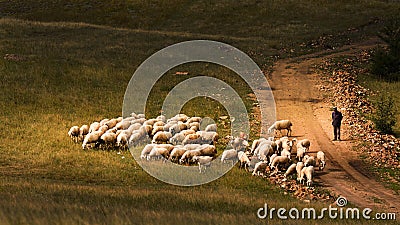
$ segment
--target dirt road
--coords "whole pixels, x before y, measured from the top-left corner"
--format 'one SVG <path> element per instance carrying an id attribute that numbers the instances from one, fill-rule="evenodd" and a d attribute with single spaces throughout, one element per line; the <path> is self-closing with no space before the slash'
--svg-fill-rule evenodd
<path id="1" fill-rule="evenodd" d="M 299 139 L 307 138 L 311 140 L 310 154 L 315 155 L 317 151 L 321 150 L 325 152 L 327 156 L 327 168 L 323 171 L 317 171 L 317 175 L 315 180 L 317 186 L 325 187 L 333 193 L 347 198 L 348 202 L 362 208 L 367 207 L 386 212 L 396 212 L 400 216 L 400 197 L 375 180 L 363 170 L 363 164 L 358 157 L 356 152 L 352 149 L 353 143 L 345 133 L 340 142 L 332 141 L 333 136 L 330 121 L 331 112 L 329 108 L 333 105 L 323 95 L 317 87 L 318 75 L 311 71 L 312 66 L 332 57 L 351 54 L 362 49 L 370 48 L 376 45 L 376 40 L 373 40 L 350 46 L 345 46 L 335 51 L 327 51 L 292 59 L 279 60 L 274 66 L 274 71 L 269 78 L 269 82 L 275 98 L 277 109 L 277 119 L 290 119 L 293 123 L 293 136 Z"/>

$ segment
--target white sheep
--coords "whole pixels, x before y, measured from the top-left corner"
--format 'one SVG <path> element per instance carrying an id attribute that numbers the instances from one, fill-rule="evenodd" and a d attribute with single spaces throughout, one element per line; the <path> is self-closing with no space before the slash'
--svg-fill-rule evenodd
<path id="1" fill-rule="evenodd" d="M 199 170 L 201 174 L 202 173 L 202 168 L 204 168 L 204 171 L 203 172 L 205 172 L 206 168 L 211 166 L 211 163 L 213 159 L 213 157 L 207 156 L 193 156 L 192 160 L 193 162 L 197 162 L 199 166 Z"/>
<path id="2" fill-rule="evenodd" d="M 121 148 L 124 149 L 126 149 L 128 146 L 128 136 L 126 132 L 124 132 L 117 135 L 117 140 L 116 145 Z"/>
<path id="3" fill-rule="evenodd" d="M 296 140 L 298 139 L 294 139 L 292 140 L 297 141 L 297 148 L 302 147 L 306 149 L 306 151 L 308 151 L 310 147 L 311 142 L 310 141 L 309 139 L 303 139 L 299 141 Z"/>
<path id="4" fill-rule="evenodd" d="M 68 134 L 73 140 L 73 141 L 77 142 L 80 134 L 80 128 L 77 126 L 73 126 L 69 129 Z"/>
<path id="5" fill-rule="evenodd" d="M 113 147 L 116 142 L 117 137 L 115 133 L 109 132 L 108 134 L 107 132 L 103 134 L 100 138 L 102 144 L 104 144 L 104 147 L 109 148 L 109 147 Z"/>
<path id="6" fill-rule="evenodd" d="M 140 156 L 141 159 L 147 159 L 147 157 L 155 145 L 156 144 L 147 144 L 143 149 Z"/>
<path id="7" fill-rule="evenodd" d="M 194 133 L 196 134 L 191 134 L 187 135 L 183 141 L 182 142 L 183 145 L 192 144 L 198 144 L 202 143 L 201 136 L 200 134 Z"/>
<path id="8" fill-rule="evenodd" d="M 122 121 L 117 123 L 115 126 L 116 129 L 120 130 L 124 130 L 128 129 L 131 125 L 131 122 L 126 120 L 122 120 Z"/>
<path id="9" fill-rule="evenodd" d="M 110 129 L 114 127 L 115 127 L 118 122 L 118 120 L 116 119 L 112 119 L 103 124 L 105 125 Z"/>
<path id="10" fill-rule="evenodd" d="M 259 159 L 263 161 L 267 161 L 270 156 L 274 154 L 274 152 L 273 148 L 269 145 L 265 143 L 266 144 L 261 144 L 258 148 L 256 152 L 257 152 L 257 155 Z"/>
<path id="11" fill-rule="evenodd" d="M 209 131 L 199 131 L 195 133 L 200 134 L 201 143 L 212 144 L 214 144 L 218 139 L 218 134 L 217 132 Z"/>
<path id="12" fill-rule="evenodd" d="M 304 166 L 304 163 L 302 162 L 298 162 L 296 165 L 297 177 L 297 181 L 299 181 L 300 183 L 301 172 Z"/>
<path id="13" fill-rule="evenodd" d="M 162 131 L 157 133 L 153 136 L 152 144 L 153 143 L 165 143 L 169 142 L 169 140 L 172 136 L 173 135 L 169 132 Z"/>
<path id="14" fill-rule="evenodd" d="M 193 130 L 188 129 L 190 130 L 182 130 L 180 133 L 184 135 L 185 137 L 190 134 L 194 134 L 197 132 Z"/>
<path id="15" fill-rule="evenodd" d="M 245 152 L 241 151 L 239 153 L 238 151 L 239 167 L 239 168 L 243 168 L 248 171 L 250 166 L 251 161 L 250 160 Z"/>
<path id="16" fill-rule="evenodd" d="M 110 120 L 111 119 L 106 118 L 100 121 L 100 126 L 106 125 L 104 124 Z"/>
<path id="17" fill-rule="evenodd" d="M 96 132 L 89 133 L 89 134 L 85 136 L 82 146 L 83 150 L 84 149 L 86 148 L 88 144 L 96 143 L 100 138 L 103 133 L 100 131 L 94 131 Z"/>
<path id="18" fill-rule="evenodd" d="M 271 166 L 270 167 L 272 171 L 275 167 L 277 170 L 279 165 L 284 165 L 288 164 L 290 160 L 289 159 L 287 156 L 277 156 L 277 158 L 276 156 L 272 162 Z"/>
<path id="19" fill-rule="evenodd" d="M 323 170 L 324 169 L 326 164 L 325 157 L 325 153 L 321 151 L 318 151 L 317 154 L 317 161 L 319 164 L 319 170 Z"/>
<path id="20" fill-rule="evenodd" d="M 176 133 L 169 141 L 171 144 L 176 145 L 182 144 L 183 140 L 185 139 L 185 135 L 182 133 Z"/>
<path id="21" fill-rule="evenodd" d="M 187 121 L 187 123 L 188 125 L 192 123 L 196 123 L 194 122 L 199 123 L 200 123 L 202 119 L 201 117 L 190 117 Z M 189 125 L 188 127 L 190 127 Z"/>
<path id="22" fill-rule="evenodd" d="M 174 146 L 176 147 L 171 151 L 169 159 L 172 162 L 177 162 L 187 150 L 183 147 L 178 147 Z"/>
<path id="23" fill-rule="evenodd" d="M 281 156 L 284 156 L 288 158 L 289 159 L 291 159 L 291 153 L 285 149 L 281 152 Z"/>
<path id="24" fill-rule="evenodd" d="M 209 132 L 217 132 L 217 125 L 215 124 L 210 124 L 208 125 L 207 125 L 204 131 Z"/>
<path id="25" fill-rule="evenodd" d="M 264 138 L 259 138 L 261 139 L 257 139 L 252 142 L 252 145 L 250 150 L 251 154 L 254 154 L 254 152 L 258 146 L 259 146 L 261 142 L 267 140 Z"/>
<path id="26" fill-rule="evenodd" d="M 301 182 L 304 186 L 304 180 L 305 182 L 304 176 L 306 176 L 307 180 L 306 182 L 307 186 L 311 186 L 313 182 L 313 181 L 314 167 L 312 166 L 307 166 L 309 167 L 304 167 L 301 171 L 300 180 L 300 184 Z"/>
<path id="27" fill-rule="evenodd" d="M 303 160 L 304 161 L 304 165 L 305 167 L 312 166 L 316 166 L 316 161 L 314 156 L 305 157 L 307 156 L 305 156 Z"/>
<path id="28" fill-rule="evenodd" d="M 239 137 L 235 137 L 237 138 L 231 139 L 232 140 L 228 143 L 232 146 L 232 148 L 238 151 L 245 151 L 249 146 L 249 144 L 247 140 L 243 138 Z"/>
<path id="29" fill-rule="evenodd" d="M 199 150 L 189 150 L 185 152 L 180 159 L 179 162 L 182 164 L 186 162 L 187 163 L 191 162 L 190 161 L 193 157 L 194 156 L 199 156 L 201 155 L 201 151 Z"/>
<path id="30" fill-rule="evenodd" d="M 289 120 L 279 120 L 281 121 L 276 121 L 270 128 L 269 126 L 268 133 L 270 133 L 273 131 L 271 130 L 279 131 L 282 135 L 282 130 L 287 130 L 287 136 L 290 136 L 291 132 L 291 130 L 292 122 Z"/>
<path id="31" fill-rule="evenodd" d="M 155 134 L 161 131 L 164 131 L 164 127 L 162 126 L 153 126 L 153 128 L 151 134 L 152 135 L 154 136 Z"/>
<path id="32" fill-rule="evenodd" d="M 201 146 L 201 144 L 189 144 L 182 146 L 187 150 L 192 150 L 199 149 Z"/>
<path id="33" fill-rule="evenodd" d="M 217 154 L 217 150 L 216 150 L 215 146 L 207 144 L 203 144 L 205 145 L 200 145 L 202 146 L 197 149 L 200 150 L 202 156 L 209 156 L 213 157 Z"/>
<path id="34" fill-rule="evenodd" d="M 165 126 L 165 122 L 161 121 L 157 121 L 152 125 L 155 126 Z"/>
<path id="35" fill-rule="evenodd" d="M 254 176 L 256 175 L 261 176 L 259 175 L 264 174 L 266 169 L 268 165 L 268 163 L 263 161 L 259 161 L 261 162 L 256 163 L 252 174 Z"/>
<path id="36" fill-rule="evenodd" d="M 164 161 L 169 158 L 169 153 L 168 149 L 160 146 L 154 146 L 150 152 L 147 156 L 147 160 L 156 159 L 164 158 L 163 159 Z"/>
<path id="37" fill-rule="evenodd" d="M 232 149 L 227 149 L 229 150 L 224 150 L 221 157 L 221 161 L 222 163 L 226 163 L 227 161 L 231 161 L 233 166 L 234 164 L 238 159 L 238 152 L 236 150 Z"/>
<path id="38" fill-rule="evenodd" d="M 289 166 L 289 167 L 286 171 L 284 175 L 284 177 L 286 177 L 295 172 L 296 171 L 296 167 L 297 165 L 298 164 L 294 163 L 293 164 Z"/>
<path id="39" fill-rule="evenodd" d="M 79 136 L 80 140 L 83 140 L 85 136 L 89 133 L 89 126 L 85 124 L 86 125 L 82 125 L 79 129 Z"/>
<path id="40" fill-rule="evenodd" d="M 271 167 L 273 161 L 278 155 L 275 153 L 271 155 L 269 159 L 269 166 Z"/>
<path id="41" fill-rule="evenodd" d="M 101 126 L 99 122 L 94 122 L 90 125 L 89 129 L 89 133 L 91 133 L 97 131 L 100 127 Z"/>
<path id="42" fill-rule="evenodd" d="M 306 152 L 306 148 L 302 146 L 298 146 L 297 149 L 297 157 L 299 161 L 303 161 L 302 160 L 304 157 Z"/>

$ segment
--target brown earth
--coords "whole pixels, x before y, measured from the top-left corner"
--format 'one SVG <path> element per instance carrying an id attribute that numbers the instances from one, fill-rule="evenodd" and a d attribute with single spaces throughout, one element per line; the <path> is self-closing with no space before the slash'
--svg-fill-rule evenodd
<path id="1" fill-rule="evenodd" d="M 379 182 L 374 179 L 365 168 L 368 168 L 360 159 L 356 151 L 352 150 L 355 141 L 350 139 L 346 131 L 346 127 L 342 125 L 342 141 L 332 141 L 333 133 L 330 118 L 331 113 L 330 108 L 332 104 L 329 99 L 318 87 L 320 78 L 313 70 L 313 66 L 333 57 L 353 54 L 358 51 L 373 48 L 378 44 L 376 39 L 334 50 L 329 50 L 296 58 L 280 60 L 275 63 L 273 71 L 268 78 L 269 83 L 273 91 L 277 109 L 277 119 L 290 119 L 293 124 L 293 137 L 300 139 L 308 138 L 311 141 L 310 154 L 315 155 L 318 150 L 324 151 L 327 157 L 327 166 L 324 171 L 316 171 L 315 185 L 328 189 L 332 194 L 345 197 L 349 203 L 361 208 L 369 207 L 381 212 L 395 212 L 400 216 L 400 196 L 396 195 L 392 190 L 386 188 Z"/>

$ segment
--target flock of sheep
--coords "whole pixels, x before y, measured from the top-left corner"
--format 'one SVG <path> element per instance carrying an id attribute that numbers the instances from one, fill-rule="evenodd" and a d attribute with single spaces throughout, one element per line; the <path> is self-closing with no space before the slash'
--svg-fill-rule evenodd
<path id="1" fill-rule="evenodd" d="M 130 117 L 124 118 L 120 117 L 111 119 L 104 119 L 89 125 L 75 126 L 71 127 L 68 134 L 75 142 L 82 142 L 82 149 L 95 148 L 109 149 L 110 148 L 127 149 L 132 146 L 144 145 L 140 155 L 140 159 L 149 161 L 160 160 L 165 160 L 184 165 L 198 164 L 200 173 L 205 172 L 206 168 L 211 166 L 218 153 L 215 145 L 218 140 L 217 124 L 209 124 L 202 131 L 200 128 L 202 117 L 189 117 L 184 114 L 179 114 L 169 119 L 164 116 L 159 116 L 153 119 L 146 119 L 144 115 L 132 113 Z M 237 137 L 229 137 L 228 149 L 223 151 L 221 155 L 221 163 L 231 162 L 233 166 L 239 160 L 239 167 L 251 171 L 253 175 L 265 175 L 268 170 L 274 173 L 282 171 L 286 177 L 297 172 L 297 181 L 310 187 L 313 182 L 314 169 L 317 165 L 321 171 L 325 166 L 325 155 L 321 150 L 314 156 L 307 154 L 311 143 L 308 139 L 299 140 L 287 138 L 291 132 L 292 123 L 288 120 L 276 121 L 268 130 L 269 133 L 280 131 L 287 130 L 287 135 L 277 139 L 275 137 L 261 138 L 253 141 L 251 148 L 246 135 L 242 133 Z M 296 157 L 292 157 L 293 146 L 296 146 Z"/>

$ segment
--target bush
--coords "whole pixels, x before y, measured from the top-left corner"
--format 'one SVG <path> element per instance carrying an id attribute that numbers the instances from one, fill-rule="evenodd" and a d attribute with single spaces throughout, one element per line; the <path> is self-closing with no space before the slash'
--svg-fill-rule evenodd
<path id="1" fill-rule="evenodd" d="M 378 76 L 379 78 L 384 79 L 388 81 L 400 81 L 400 19 L 393 19 L 387 24 L 379 35 L 380 39 L 386 43 L 388 47 L 384 48 L 381 47 L 376 49 L 372 56 L 371 73 Z"/>
<path id="2" fill-rule="evenodd" d="M 394 127 L 396 123 L 396 119 L 395 117 L 396 111 L 393 97 L 392 97 L 388 95 L 382 95 L 378 100 L 374 102 L 375 113 L 373 114 L 371 118 L 375 125 L 375 128 L 386 134 L 393 134 L 393 127 Z"/>

